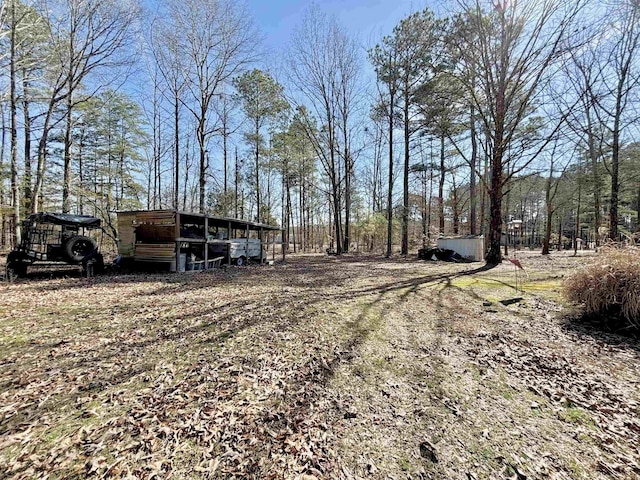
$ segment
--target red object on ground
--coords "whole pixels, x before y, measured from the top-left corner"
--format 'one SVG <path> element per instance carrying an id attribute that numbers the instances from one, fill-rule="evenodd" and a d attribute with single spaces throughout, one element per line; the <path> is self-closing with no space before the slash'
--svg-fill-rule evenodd
<path id="1" fill-rule="evenodd" d="M 525 270 L 524 269 L 520 262 L 517 258 L 509 258 L 509 261 L 513 264 L 517 266 L 519 268 L 523 270 Z"/>

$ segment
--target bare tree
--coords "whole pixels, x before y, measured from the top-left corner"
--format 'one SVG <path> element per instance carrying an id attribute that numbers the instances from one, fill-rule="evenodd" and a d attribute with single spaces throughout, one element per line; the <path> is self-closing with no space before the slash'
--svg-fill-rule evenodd
<path id="1" fill-rule="evenodd" d="M 486 132 L 491 154 L 489 187 L 490 205 L 490 228 L 489 251 L 486 258 L 488 264 L 498 264 L 502 259 L 500 248 L 503 224 L 502 215 L 503 190 L 509 178 L 527 167 L 552 137 L 538 138 L 539 142 L 520 142 L 517 137 L 530 120 L 541 97 L 544 86 L 555 69 L 556 63 L 561 61 L 576 19 L 582 7 L 582 2 L 573 0 L 525 0 L 513 2 L 486 2 L 482 0 L 462 1 L 464 23 L 457 34 L 458 54 L 473 71 L 474 75 L 460 76 L 466 85 L 479 119 Z"/>
<path id="2" fill-rule="evenodd" d="M 71 160 L 70 147 L 71 143 L 72 111 L 78 100 L 74 100 L 74 95 L 88 76 L 104 68 L 115 69 L 129 61 L 119 55 L 130 42 L 131 27 L 137 12 L 132 5 L 114 0 L 86 0 L 82 2 L 71 0 L 61 0 L 50 4 L 44 4 L 42 8 L 57 13 L 50 18 L 51 34 L 51 66 L 47 75 L 50 80 L 49 95 L 44 116 L 42 135 L 38 145 L 38 163 L 36 171 L 36 179 L 32 195 L 33 211 L 38 211 L 45 173 L 47 144 L 55 109 L 64 101 L 66 109 L 65 114 L 66 122 L 64 148 L 63 193 L 63 211 L 70 211 Z"/>
<path id="3" fill-rule="evenodd" d="M 182 104 L 182 95 L 185 85 L 185 68 L 180 49 L 180 32 L 167 18 L 166 22 L 154 22 L 151 32 L 150 45 L 156 66 L 167 88 L 161 90 L 163 94 L 171 104 L 173 123 L 173 174 L 174 178 L 173 193 L 173 205 L 174 209 L 179 209 L 180 167 L 180 108 Z M 156 154 L 160 151 L 158 147 Z"/>
<path id="4" fill-rule="evenodd" d="M 557 200 L 559 189 L 565 179 L 564 175 L 573 160 L 573 155 L 563 151 L 563 147 L 559 142 L 557 135 L 548 154 L 549 171 L 545 184 L 545 202 L 546 210 L 545 229 L 543 243 L 542 254 L 547 256 L 550 252 L 550 245 L 553 216 L 558 208 L 562 205 Z M 561 161 L 561 165 L 557 164 Z"/>
<path id="5" fill-rule="evenodd" d="M 337 58 L 338 70 L 338 110 L 340 118 L 339 127 L 342 139 L 341 149 L 344 168 L 344 225 L 343 252 L 349 252 L 351 240 L 351 219 L 353 179 L 356 156 L 352 148 L 352 136 L 353 128 L 351 124 L 354 111 L 358 102 L 359 88 L 358 84 L 362 66 L 359 51 L 359 47 L 353 39 L 346 35 L 341 35 L 334 38 L 334 51 Z"/>
<path id="6" fill-rule="evenodd" d="M 597 42 L 590 43 L 585 41 L 585 46 L 578 51 L 571 52 L 571 59 L 564 67 L 565 75 L 565 81 L 569 84 L 570 90 L 569 94 L 554 96 L 565 105 L 573 100 L 568 99 L 569 95 L 578 99 L 578 106 L 572 111 L 567 124 L 577 137 L 577 143 L 586 151 L 591 171 L 591 184 L 593 199 L 595 242 L 598 247 L 600 240 L 598 231 L 602 224 L 602 208 L 603 182 L 600 172 L 600 165 L 603 158 L 605 137 L 604 130 L 598 109 L 597 92 L 599 80 Z M 585 35 L 592 38 L 598 38 L 598 32 L 590 29 Z"/>
<path id="7" fill-rule="evenodd" d="M 408 249 L 410 139 L 416 128 L 412 125 L 416 101 L 416 93 L 423 83 L 427 81 L 433 76 L 439 62 L 438 52 L 443 50 L 437 47 L 445 27 L 445 21 L 436 18 L 429 8 L 415 13 L 402 20 L 395 28 L 392 35 L 383 39 L 382 44 L 372 51 L 371 58 L 377 70 L 379 79 L 391 86 L 389 74 L 393 74 L 402 116 L 404 149 L 403 188 L 402 232 L 401 253 L 407 255 Z M 393 65 L 389 64 L 389 59 L 393 59 Z"/>
<path id="8" fill-rule="evenodd" d="M 349 149 L 349 116 L 353 108 L 353 89 L 356 76 L 352 66 L 357 58 L 354 42 L 333 17 L 329 17 L 319 10 L 317 6 L 312 6 L 303 17 L 302 24 L 294 33 L 288 54 L 289 68 L 292 83 L 302 94 L 311 105 L 313 112 L 321 124 L 321 129 L 306 128 L 310 138 L 329 180 L 331 204 L 333 212 L 336 248 L 338 255 L 344 251 L 344 231 L 342 227 L 344 185 L 346 177 L 351 175 L 353 159 Z M 345 163 L 339 163 L 342 156 Z M 345 214 L 345 218 L 350 219 L 349 214 Z"/>
<path id="9" fill-rule="evenodd" d="M 17 245 L 20 241 L 20 230 L 19 226 L 20 216 L 20 204 L 18 178 L 17 151 L 17 95 L 16 86 L 17 66 L 16 51 L 18 20 L 16 1 L 12 0 L 9 10 L 9 19 L 11 25 L 10 34 L 10 43 L 9 64 L 10 72 L 9 76 L 10 90 L 9 94 L 10 108 L 10 135 L 11 189 L 12 193 L 14 240 L 12 244 Z"/>
<path id="10" fill-rule="evenodd" d="M 386 117 L 387 122 L 388 162 L 387 220 L 387 235 L 386 258 L 391 257 L 392 251 L 393 216 L 393 176 L 394 154 L 394 133 L 399 85 L 398 53 L 393 46 L 383 43 L 369 52 L 369 57 L 376 71 L 377 76 L 378 100 L 374 108 L 373 117 L 378 118 Z"/>
<path id="11" fill-rule="evenodd" d="M 625 0 L 621 2 L 610 3 L 612 8 L 607 12 L 611 16 L 606 26 L 604 63 L 601 68 L 603 89 L 597 97 L 598 104 L 608 121 L 607 125 L 611 135 L 611 191 L 609 217 L 609 235 L 612 240 L 618 240 L 618 209 L 620 185 L 619 172 L 622 137 L 627 128 L 637 121 L 637 111 L 629 119 L 627 115 L 640 82 L 640 66 L 638 62 L 640 54 L 640 6 L 636 0 Z"/>
<path id="12" fill-rule="evenodd" d="M 244 112 L 251 125 L 251 129 L 244 136 L 253 147 L 255 164 L 254 165 L 255 170 L 254 174 L 257 211 L 255 219 L 259 222 L 267 218 L 266 212 L 261 209 L 262 201 L 260 187 L 260 161 L 261 147 L 264 143 L 262 132 L 263 127 L 270 121 L 274 120 L 279 114 L 288 109 L 288 104 L 283 97 L 283 87 L 267 73 L 258 69 L 254 69 L 236 78 L 234 84 L 239 93 Z"/>
<path id="13" fill-rule="evenodd" d="M 259 52 L 255 45 L 261 42 L 251 16 L 244 6 L 230 0 L 175 0 L 171 3 L 170 14 L 175 28 L 182 33 L 178 52 L 185 63 L 186 87 L 190 97 L 183 102 L 196 121 L 196 134 L 199 150 L 199 210 L 205 212 L 206 181 L 209 167 L 208 153 L 208 142 L 217 129 L 216 120 L 212 114 L 213 102 L 223 84 L 240 72 L 244 66 L 257 59 Z"/>

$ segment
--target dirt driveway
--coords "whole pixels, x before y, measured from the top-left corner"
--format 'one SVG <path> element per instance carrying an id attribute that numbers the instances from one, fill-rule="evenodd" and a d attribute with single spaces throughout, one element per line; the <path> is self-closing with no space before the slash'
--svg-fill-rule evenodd
<path id="1" fill-rule="evenodd" d="M 562 277 L 589 259 L 583 257 L 519 255 L 528 274 L 517 273 L 510 263 L 485 271 L 480 264 L 451 264 L 365 256 L 290 256 L 286 265 L 240 268 L 191 274 L 108 276 L 92 279 L 36 278 L 0 286 L 0 478 L 344 478 L 514 478 L 638 478 L 640 474 L 640 342 L 600 331 L 572 320 L 559 295 Z"/>

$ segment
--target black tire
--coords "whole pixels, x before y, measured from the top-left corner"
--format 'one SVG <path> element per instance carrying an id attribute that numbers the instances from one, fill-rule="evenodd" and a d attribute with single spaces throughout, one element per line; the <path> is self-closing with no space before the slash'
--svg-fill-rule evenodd
<path id="1" fill-rule="evenodd" d="M 64 246 L 64 253 L 68 260 L 72 262 L 81 262 L 95 253 L 97 249 L 97 245 L 95 241 L 89 237 L 78 235 L 79 236 L 74 236 L 68 239 Z"/>
<path id="2" fill-rule="evenodd" d="M 241 266 L 246 265 L 246 257 L 244 256 L 240 256 L 242 257 L 237 258 L 235 263 L 236 263 L 237 266 Z"/>
<path id="3" fill-rule="evenodd" d="M 12 281 L 17 278 L 26 276 L 27 272 L 28 263 L 23 261 L 23 257 L 17 252 L 10 252 L 7 258 L 6 265 L 6 270 L 5 272 L 7 280 Z"/>

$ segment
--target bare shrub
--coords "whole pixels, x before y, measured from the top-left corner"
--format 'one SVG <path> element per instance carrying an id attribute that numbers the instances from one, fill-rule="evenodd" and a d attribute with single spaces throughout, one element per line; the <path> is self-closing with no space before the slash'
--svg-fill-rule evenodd
<path id="1" fill-rule="evenodd" d="M 564 288 L 564 294 L 567 299 L 573 302 L 584 304 L 587 314 L 615 315 L 625 322 L 627 327 L 640 329 L 640 247 L 616 248 L 610 247 L 603 250 L 592 264 L 583 267 L 565 281 Z"/>

